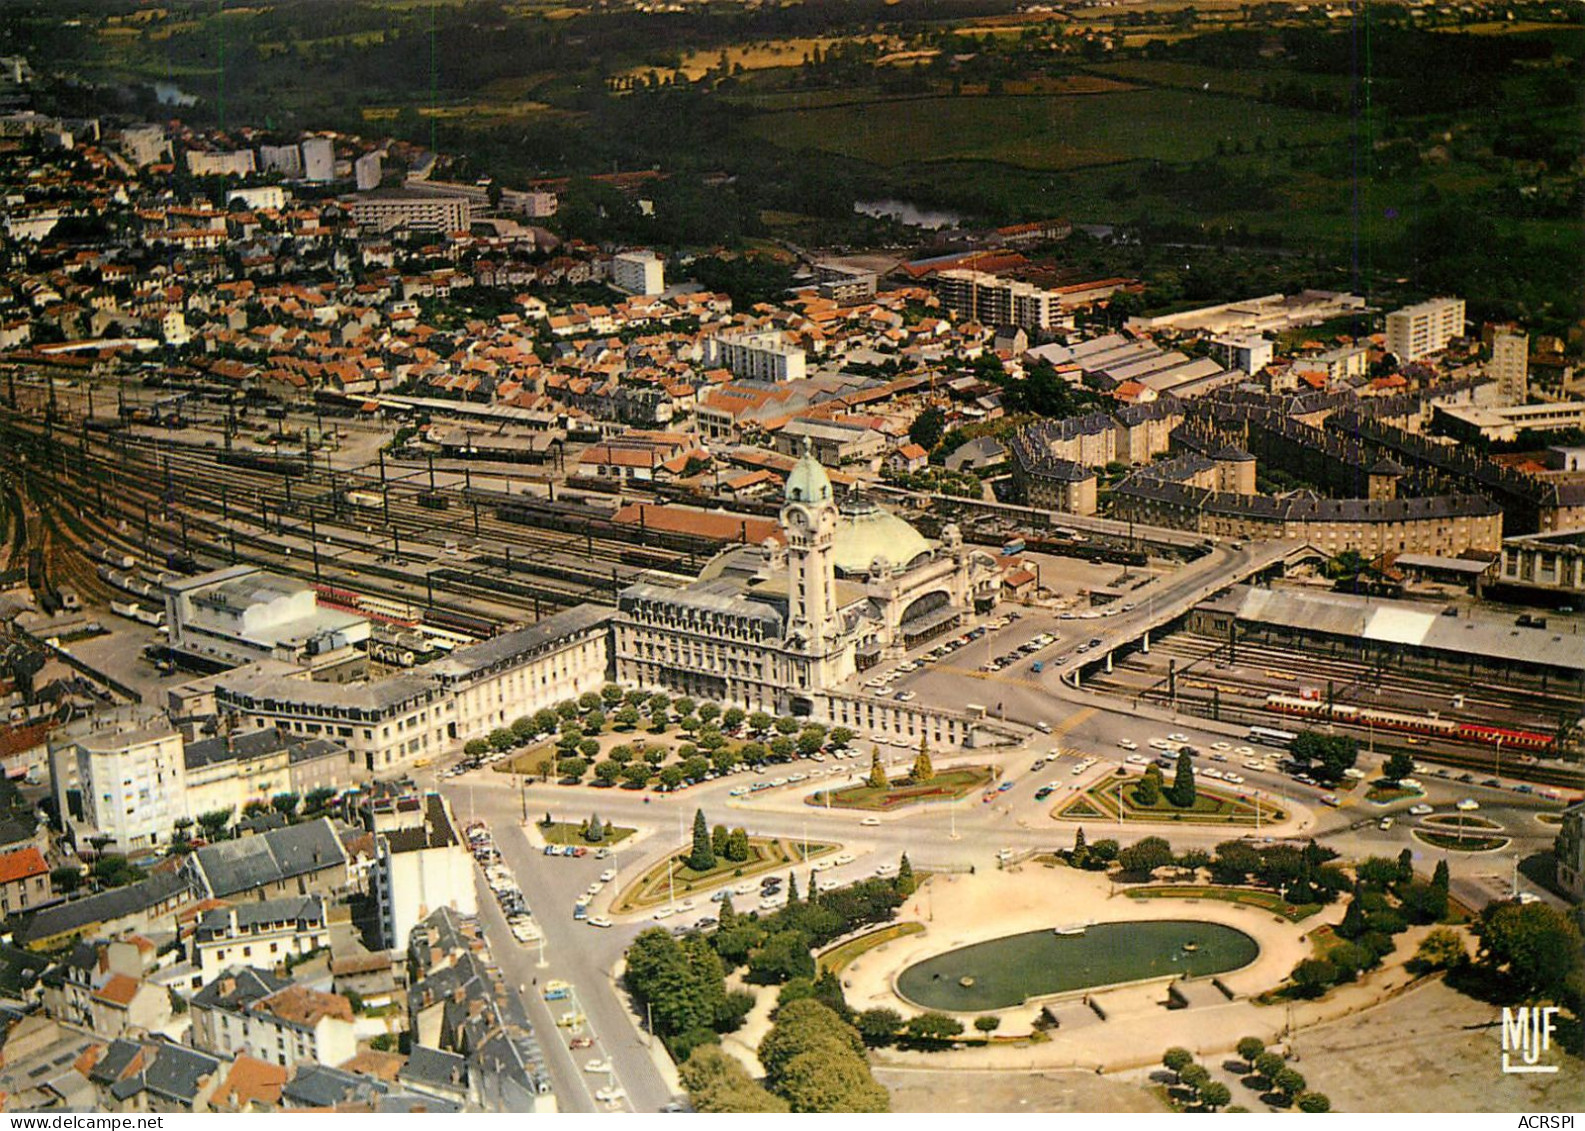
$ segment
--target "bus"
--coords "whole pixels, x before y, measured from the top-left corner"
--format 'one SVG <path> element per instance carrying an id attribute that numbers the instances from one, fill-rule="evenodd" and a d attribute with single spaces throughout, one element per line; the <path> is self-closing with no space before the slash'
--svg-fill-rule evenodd
<path id="1" fill-rule="evenodd" d="M 1249 741 L 1280 748 L 1288 748 L 1297 736 L 1293 733 L 1261 726 L 1250 726 L 1247 737 Z"/>

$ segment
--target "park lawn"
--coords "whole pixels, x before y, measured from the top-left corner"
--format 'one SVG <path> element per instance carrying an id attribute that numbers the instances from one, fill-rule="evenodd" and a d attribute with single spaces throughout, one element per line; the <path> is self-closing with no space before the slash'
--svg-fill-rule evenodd
<path id="1" fill-rule="evenodd" d="M 595 849 L 614 846 L 635 833 L 636 829 L 629 827 L 617 827 L 605 824 L 605 838 L 598 842 L 590 842 L 583 837 L 579 824 L 567 822 L 553 822 L 548 826 L 540 824 L 535 825 L 548 844 L 580 846 Z"/>
<path id="2" fill-rule="evenodd" d="M 832 791 L 830 795 L 830 807 L 840 808 L 888 811 L 905 805 L 945 800 L 958 800 L 975 790 L 988 785 L 994 780 L 995 772 L 991 766 L 969 766 L 940 771 L 928 782 L 917 785 L 893 783 L 883 790 L 865 784 Z M 826 790 L 806 796 L 806 803 L 819 807 L 826 806 Z"/>
<path id="3" fill-rule="evenodd" d="M 840 975 L 843 969 L 863 954 L 901 937 L 922 933 L 925 929 L 924 925 L 916 922 L 895 923 L 847 941 L 836 946 L 818 956 L 817 963 L 820 970 Z"/>
<path id="4" fill-rule="evenodd" d="M 749 837 L 749 858 L 739 863 L 718 858 L 716 867 L 699 873 L 683 864 L 670 864 L 686 857 L 689 850 L 686 846 L 652 866 L 618 896 L 612 907 L 613 914 L 622 914 L 656 907 L 669 901 L 671 887 L 691 895 L 733 881 L 796 865 L 836 851 L 840 845 L 809 841 L 807 856 L 802 839 L 755 837 Z M 668 864 L 672 883 L 668 884 Z"/>
<path id="5" fill-rule="evenodd" d="M 1211 885 L 1169 885 L 1136 888 L 1126 891 L 1127 897 L 1139 899 L 1162 898 L 1207 899 L 1248 906 L 1267 911 L 1293 922 L 1298 922 L 1320 910 L 1320 904 L 1291 905 L 1285 902 L 1278 893 L 1263 890 Z"/>
<path id="6" fill-rule="evenodd" d="M 1058 170 L 1153 159 L 1175 163 L 1213 157 L 1217 140 L 1233 136 L 1274 147 L 1279 138 L 1292 146 L 1337 141 L 1348 133 L 1347 119 L 1284 107 L 1257 105 L 1185 90 L 1153 89 L 1079 95 L 940 97 L 803 109 L 795 113 L 768 113 L 757 116 L 745 128 L 762 139 L 792 150 L 819 149 L 885 167 L 953 161 L 984 161 L 1033 169 Z"/>

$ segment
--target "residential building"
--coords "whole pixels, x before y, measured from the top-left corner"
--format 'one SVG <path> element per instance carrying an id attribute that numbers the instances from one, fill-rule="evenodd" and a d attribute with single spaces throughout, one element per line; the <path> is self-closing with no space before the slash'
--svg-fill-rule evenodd
<path id="1" fill-rule="evenodd" d="M 57 1020 L 82 1027 L 107 1038 L 156 1031 L 171 1021 L 172 1011 L 168 990 L 144 979 L 154 959 L 155 945 L 144 937 L 122 942 L 79 942 L 65 959 L 47 973 L 42 981 L 45 1010 Z"/>
<path id="2" fill-rule="evenodd" d="M 358 192 L 367 192 L 375 190 L 380 186 L 383 174 L 382 163 L 382 153 L 377 150 L 363 155 L 356 159 L 353 165 L 356 188 Z"/>
<path id="3" fill-rule="evenodd" d="M 1226 366 L 1250 375 L 1257 373 L 1273 360 L 1275 345 L 1273 341 L 1257 335 L 1219 338 L 1213 342 L 1213 349 L 1218 359 Z"/>
<path id="4" fill-rule="evenodd" d="M 521 717 L 588 692 L 600 690 L 611 677 L 609 646 L 609 609 L 583 604 L 551 616 L 527 627 L 507 632 L 433 662 L 423 669 L 450 698 L 447 732 L 459 742 L 482 736 Z"/>
<path id="5" fill-rule="evenodd" d="M 1580 801 L 1564 810 L 1554 848 L 1556 880 L 1558 884 L 1576 904 L 1585 899 L 1585 801 Z"/>
<path id="6" fill-rule="evenodd" d="M 317 895 L 244 902 L 207 911 L 195 926 L 190 957 L 203 982 L 210 982 L 230 966 L 252 965 L 273 969 L 289 957 L 301 956 L 331 946 L 324 898 Z"/>
<path id="7" fill-rule="evenodd" d="M 476 915 L 477 907 L 472 857 L 458 832 L 448 803 L 437 793 L 424 795 L 421 804 L 404 809 L 392 806 L 389 812 L 406 817 L 395 827 L 387 827 L 376 833 L 377 858 L 370 877 L 379 917 L 380 944 L 388 949 L 399 949 L 414 927 L 441 906 L 463 915 Z"/>
<path id="8" fill-rule="evenodd" d="M 298 985 L 262 969 L 240 966 L 228 970 L 191 997 L 189 1007 L 192 1020 L 192 1040 L 195 1048 L 229 1058 L 243 1053 L 283 1067 L 309 1062 L 335 1066 L 357 1055 L 353 1010 L 347 998 Z"/>
<path id="9" fill-rule="evenodd" d="M 161 125 L 152 124 L 140 126 L 131 126 L 123 128 L 120 135 L 120 148 L 134 165 L 142 167 L 170 159 L 171 146 Z"/>
<path id="10" fill-rule="evenodd" d="M 1430 300 L 1391 312 L 1386 319 L 1386 349 L 1402 365 L 1445 349 L 1453 339 L 1463 335 L 1465 320 L 1465 301 L 1454 296 Z"/>
<path id="11" fill-rule="evenodd" d="M 303 172 L 302 151 L 298 145 L 291 145 L 261 145 L 258 149 L 258 165 L 261 170 L 267 172 L 279 172 L 289 178 L 299 178 Z"/>
<path id="12" fill-rule="evenodd" d="M 301 142 L 303 177 L 309 182 L 324 183 L 333 180 L 335 172 L 334 147 L 331 139 L 323 137 L 308 137 Z"/>
<path id="13" fill-rule="evenodd" d="M 13 934 L 16 944 L 35 951 L 52 952 L 69 945 L 75 940 L 90 936 L 111 937 L 128 932 L 147 931 L 195 901 L 189 879 L 175 873 L 157 872 L 143 881 L 69 901 L 52 904 L 28 916 Z"/>
<path id="14" fill-rule="evenodd" d="M 254 152 L 248 149 L 227 152 L 206 152 L 188 149 L 185 156 L 189 173 L 196 177 L 210 176 L 243 177 L 255 172 Z"/>
<path id="15" fill-rule="evenodd" d="M 362 230 L 384 233 L 403 228 L 414 231 L 446 233 L 469 230 L 474 206 L 466 197 L 422 194 L 392 190 L 376 192 L 356 197 L 351 200 L 349 209 L 352 220 Z"/>
<path id="16" fill-rule="evenodd" d="M 124 853 L 168 844 L 177 821 L 188 816 L 181 734 L 160 714 L 151 712 L 136 716 L 107 718 L 105 727 L 77 737 L 74 745 L 76 784 L 81 796 L 83 831 L 78 838 L 81 843 L 91 834 L 108 838 L 107 851 Z M 62 815 L 71 812 L 64 794 L 69 783 L 58 774 L 55 788 Z"/>
<path id="17" fill-rule="evenodd" d="M 349 884 L 348 857 L 341 840 L 327 817 L 250 836 L 222 841 L 199 848 L 185 857 L 180 874 L 182 882 L 200 897 L 225 899 L 241 895 L 258 900 L 314 894 L 340 894 Z"/>
<path id="18" fill-rule="evenodd" d="M 1510 328 L 1501 328 L 1493 335 L 1492 358 L 1488 368 L 1490 376 L 1497 382 L 1501 402 L 1510 405 L 1524 405 L 1528 396 L 1529 335 Z"/>
<path id="19" fill-rule="evenodd" d="M 753 332 L 730 332 L 712 336 L 706 339 L 704 364 L 708 367 L 727 369 L 740 378 L 773 382 L 801 381 L 806 375 L 806 351 L 785 344 L 784 334 L 779 329 Z"/>
<path id="20" fill-rule="evenodd" d="M 98 1111 L 112 1113 L 142 1112 L 163 1113 L 208 1112 L 208 1102 L 225 1075 L 225 1063 L 213 1055 L 163 1040 L 134 1040 L 119 1038 L 92 1051 L 86 1062 L 88 1080 L 95 1086 Z"/>
<path id="21" fill-rule="evenodd" d="M 1038 331 L 1050 329 L 1060 321 L 1061 303 L 1058 294 L 1027 283 L 972 270 L 950 269 L 936 273 L 937 293 L 943 305 L 961 319 L 974 321 L 986 326 L 1008 325 Z"/>
<path id="22" fill-rule="evenodd" d="M 449 699 L 438 680 L 414 671 L 370 681 L 342 684 L 318 681 L 303 675 L 279 675 L 243 668 L 226 674 L 214 687 L 216 711 L 235 714 L 238 730 L 274 728 L 293 738 L 327 737 L 347 749 L 356 763 L 374 774 L 450 751 L 456 738 L 451 729 Z"/>
<path id="23" fill-rule="evenodd" d="M 316 593 L 308 584 L 249 566 L 234 566 L 194 576 L 168 578 L 163 585 L 170 648 L 203 659 L 237 666 L 268 657 L 289 662 L 322 662 L 337 654 L 345 655 L 370 636 L 369 620 L 354 614 L 318 605 Z"/>
<path id="24" fill-rule="evenodd" d="M 39 849 L 32 845 L 0 854 L 0 917 L 35 909 L 51 902 L 53 898 L 50 879 L 50 869 Z"/>
<path id="25" fill-rule="evenodd" d="M 1550 595 L 1555 599 L 1564 599 L 1578 607 L 1585 596 L 1585 527 L 1545 533 L 1505 538 L 1502 544 L 1500 563 L 1493 583 L 1507 588 Z"/>
<path id="26" fill-rule="evenodd" d="M 880 432 L 862 425 L 822 419 L 795 418 L 776 432 L 775 449 L 785 455 L 796 455 L 808 449 L 821 464 L 835 468 L 846 464 L 870 461 L 884 453 L 888 443 L 886 436 Z"/>
<path id="27" fill-rule="evenodd" d="M 611 263 L 611 274 L 613 285 L 629 294 L 644 295 L 659 295 L 665 290 L 664 275 L 664 262 L 651 250 L 644 249 L 624 252 L 613 256 Z"/>

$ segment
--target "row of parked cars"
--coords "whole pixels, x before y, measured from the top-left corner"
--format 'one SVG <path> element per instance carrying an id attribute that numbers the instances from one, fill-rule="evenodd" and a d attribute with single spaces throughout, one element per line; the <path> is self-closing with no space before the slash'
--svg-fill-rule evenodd
<path id="1" fill-rule="evenodd" d="M 523 894 L 510 869 L 504 864 L 489 828 L 481 820 L 466 825 L 464 830 L 471 852 L 484 870 L 486 880 L 499 905 L 515 938 L 521 943 L 537 942 L 543 934 L 531 917 L 531 911 Z"/>
<path id="2" fill-rule="evenodd" d="M 865 680 L 863 686 L 873 691 L 889 693 L 894 682 L 904 676 L 940 661 L 960 649 L 984 637 L 987 632 L 1000 630 L 1019 618 L 1019 614 L 1012 610 L 960 635 L 940 643 L 921 655 L 918 659 L 906 661 L 889 671 Z M 901 701 L 908 701 L 915 697 L 913 692 L 905 690 L 896 693 L 893 697 Z"/>

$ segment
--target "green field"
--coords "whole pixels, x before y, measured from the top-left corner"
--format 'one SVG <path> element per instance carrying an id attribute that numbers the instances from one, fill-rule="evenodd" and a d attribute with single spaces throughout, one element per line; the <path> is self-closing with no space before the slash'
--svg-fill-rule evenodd
<path id="1" fill-rule="evenodd" d="M 1033 169 L 1061 170 L 1146 159 L 1189 161 L 1214 156 L 1217 141 L 1237 139 L 1269 146 L 1334 142 L 1348 134 L 1347 120 L 1285 107 L 1249 104 L 1187 91 L 1161 89 L 1078 96 L 1005 96 L 930 98 L 822 108 L 757 116 L 745 128 L 765 139 L 789 149 L 815 149 L 883 166 L 956 161 L 984 161 Z"/>
<path id="2" fill-rule="evenodd" d="M 911 804 L 959 799 L 971 792 L 990 785 L 994 781 L 995 771 L 990 766 L 968 766 L 939 772 L 928 782 L 915 785 L 900 779 L 891 783 L 887 789 L 878 789 L 866 784 L 831 791 L 829 807 L 878 811 L 886 811 Z M 827 806 L 826 791 L 820 791 L 806 797 L 807 804 L 819 807 Z"/>
<path id="3" fill-rule="evenodd" d="M 1352 81 L 1348 76 L 1305 74 L 1287 70 L 1279 71 L 1262 70 L 1232 71 L 1225 68 L 1180 61 L 1132 59 L 1090 67 L 1089 71 L 1112 78 L 1191 90 L 1206 90 L 1214 94 L 1256 96 L 1275 82 L 1296 82 L 1305 87 L 1344 94 L 1349 91 Z"/>

